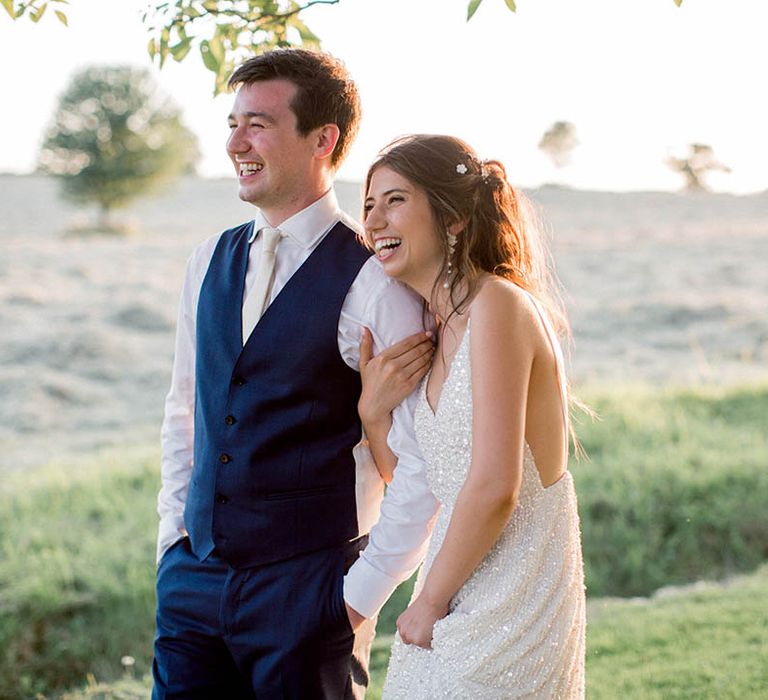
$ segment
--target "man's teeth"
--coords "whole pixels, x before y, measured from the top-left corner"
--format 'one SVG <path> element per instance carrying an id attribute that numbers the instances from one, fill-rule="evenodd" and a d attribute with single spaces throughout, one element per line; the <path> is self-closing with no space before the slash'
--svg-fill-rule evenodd
<path id="1" fill-rule="evenodd" d="M 260 172 L 263 168 L 263 164 L 255 163 L 241 163 L 239 169 L 240 175 L 242 176 L 249 175 L 256 172 Z"/>
<path id="2" fill-rule="evenodd" d="M 397 238 L 383 238 L 375 241 L 375 245 L 374 243 L 376 253 L 380 253 L 384 250 L 393 250 L 401 244 L 401 239 Z"/>

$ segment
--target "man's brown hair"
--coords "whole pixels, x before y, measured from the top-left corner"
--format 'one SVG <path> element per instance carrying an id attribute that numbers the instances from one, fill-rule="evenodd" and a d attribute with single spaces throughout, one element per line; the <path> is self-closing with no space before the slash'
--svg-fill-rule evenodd
<path id="1" fill-rule="evenodd" d="M 281 48 L 263 53 L 248 60 L 235 70 L 228 82 L 230 88 L 276 79 L 288 80 L 297 86 L 297 92 L 290 106 L 297 118 L 297 130 L 303 137 L 317 127 L 332 123 L 338 126 L 340 133 L 331 161 L 334 167 L 338 167 L 347 155 L 350 145 L 358 133 L 361 114 L 360 100 L 357 88 L 342 62 L 326 53 L 297 48 Z"/>

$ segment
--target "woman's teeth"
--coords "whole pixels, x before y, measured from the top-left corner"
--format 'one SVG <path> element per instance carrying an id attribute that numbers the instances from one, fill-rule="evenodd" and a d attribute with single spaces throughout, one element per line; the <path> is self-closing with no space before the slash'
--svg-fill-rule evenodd
<path id="1" fill-rule="evenodd" d="M 385 258 L 392 254 L 392 253 L 401 243 L 401 239 L 397 238 L 382 238 L 375 241 L 374 246 L 376 254 L 379 258 Z"/>

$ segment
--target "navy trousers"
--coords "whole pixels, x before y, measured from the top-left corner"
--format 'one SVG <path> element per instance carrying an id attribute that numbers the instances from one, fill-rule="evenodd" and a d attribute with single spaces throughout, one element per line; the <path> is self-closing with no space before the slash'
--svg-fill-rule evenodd
<path id="1" fill-rule="evenodd" d="M 363 630 L 367 643 L 363 645 L 365 658 L 353 657 L 354 635 L 350 627 L 343 600 L 343 576 L 364 544 L 359 540 L 344 548 L 321 550 L 276 563 L 235 570 L 214 553 L 201 563 L 192 553 L 186 537 L 173 545 L 162 557 L 157 574 L 158 607 L 155 646 L 153 700 L 312 700 L 362 697 L 367 681 L 367 665 L 373 626 Z"/>

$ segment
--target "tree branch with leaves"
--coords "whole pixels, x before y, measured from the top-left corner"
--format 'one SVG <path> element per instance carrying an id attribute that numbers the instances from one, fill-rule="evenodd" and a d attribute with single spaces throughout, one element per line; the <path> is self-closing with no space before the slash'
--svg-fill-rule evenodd
<path id="1" fill-rule="evenodd" d="M 185 60 L 194 46 L 198 48 L 205 67 L 214 74 L 214 95 L 224 91 L 229 77 L 236 66 L 248 57 L 274 48 L 290 46 L 319 47 L 320 39 L 304 22 L 302 15 L 313 6 L 338 4 L 340 0 L 233 0 L 175 0 L 163 2 L 149 0 L 142 18 L 150 34 L 148 49 L 150 57 L 162 67 L 169 57 L 178 62 Z M 0 0 L 0 4 L 12 19 L 28 16 L 35 23 L 43 17 L 49 4 L 58 6 L 54 13 L 62 23 L 67 24 L 67 17 L 62 8 L 69 0 Z M 467 7 L 467 21 L 473 18 L 484 0 L 470 0 Z M 516 13 L 516 0 L 502 0 L 509 10 Z M 679 8 L 684 0 L 673 0 Z"/>
<path id="2" fill-rule="evenodd" d="M 183 61 L 193 46 L 197 43 L 205 67 L 215 74 L 214 94 L 224 91 L 228 79 L 237 64 L 255 53 L 259 53 L 275 48 L 295 45 L 319 47 L 320 41 L 300 17 L 311 6 L 337 4 L 340 0 L 309 0 L 303 4 L 292 0 L 280 2 L 273 0 L 179 0 L 173 3 L 156 3 L 142 16 L 151 36 L 148 47 L 150 56 L 161 68 L 169 57 L 176 61 Z"/>

